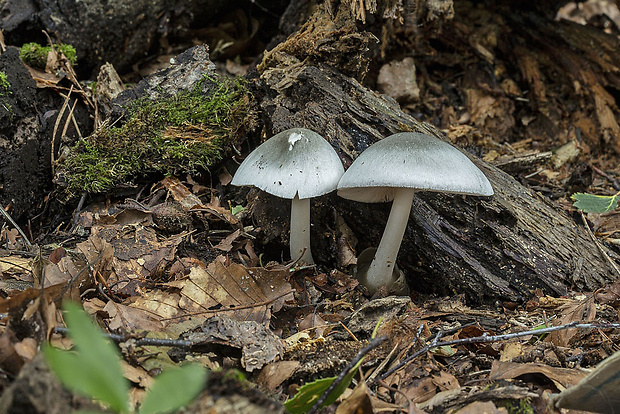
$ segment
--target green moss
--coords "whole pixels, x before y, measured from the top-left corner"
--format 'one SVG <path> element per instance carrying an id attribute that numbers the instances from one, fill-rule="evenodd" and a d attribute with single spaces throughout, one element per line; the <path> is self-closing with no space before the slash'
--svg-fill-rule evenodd
<path id="1" fill-rule="evenodd" d="M 28 65 L 41 69 L 45 69 L 47 62 L 47 56 L 51 50 L 51 46 L 45 46 L 35 43 L 27 43 L 22 46 L 20 50 L 20 58 Z M 72 65 L 74 65 L 77 57 L 75 49 L 73 46 L 65 44 L 58 44 L 54 46 L 56 50 L 64 55 Z"/>
<path id="2" fill-rule="evenodd" d="M 153 173 L 170 174 L 192 174 L 209 167 L 219 160 L 228 144 L 239 139 L 253 127 L 255 117 L 250 106 L 249 92 L 241 79 L 223 81 L 205 78 L 191 91 L 155 101 L 144 98 L 133 103 L 130 108 L 128 120 L 121 127 L 105 127 L 79 143 L 63 165 L 69 193 L 76 194 L 84 192 L 103 192 L 121 184 L 131 183 L 135 178 Z"/>
<path id="3" fill-rule="evenodd" d="M 529 398 L 523 398 L 525 399 L 513 400 L 504 400 L 500 405 L 507 409 L 509 414 L 534 414 L 534 410 L 532 406 Z"/>
<path id="4" fill-rule="evenodd" d="M 11 93 L 10 90 L 11 86 L 8 80 L 6 73 L 0 71 L 0 96 L 4 95 L 6 93 Z"/>

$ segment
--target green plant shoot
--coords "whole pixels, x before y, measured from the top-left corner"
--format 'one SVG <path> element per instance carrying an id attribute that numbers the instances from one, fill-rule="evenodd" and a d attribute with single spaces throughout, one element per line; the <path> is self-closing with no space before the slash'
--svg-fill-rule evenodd
<path id="1" fill-rule="evenodd" d="M 129 382 L 124 378 L 119 360 L 120 355 L 116 347 L 106 339 L 100 330 L 96 327 L 83 310 L 76 304 L 68 303 L 65 307 L 65 318 L 71 337 L 75 344 L 75 352 L 63 351 L 47 345 L 43 350 L 48 366 L 56 374 L 66 387 L 80 394 L 97 400 L 116 412 L 123 413 L 136 412 L 130 407 L 129 396 Z M 202 367 L 197 365 L 188 365 L 164 372 L 156 379 L 144 398 L 138 414 L 161 414 L 173 412 L 189 403 L 201 392 L 208 372 Z"/>
<path id="2" fill-rule="evenodd" d="M 119 361 L 120 355 L 116 347 L 105 338 L 102 333 L 76 304 L 68 303 L 65 307 L 65 319 L 70 331 L 70 336 L 74 340 L 76 352 L 67 352 L 46 345 L 43 350 L 47 363 L 50 368 L 68 388 L 80 394 L 101 401 L 114 411 L 124 413 L 130 412 L 128 400 L 129 383 L 123 376 Z"/>

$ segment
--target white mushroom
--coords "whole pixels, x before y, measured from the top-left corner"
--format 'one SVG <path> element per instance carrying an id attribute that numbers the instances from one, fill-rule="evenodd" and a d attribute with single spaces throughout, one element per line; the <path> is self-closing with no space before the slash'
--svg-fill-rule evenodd
<path id="1" fill-rule="evenodd" d="M 242 163 L 235 174 L 231 183 L 237 186 L 252 185 L 281 198 L 292 199 L 290 233 L 290 252 L 292 260 L 300 258 L 307 263 L 314 263 L 310 247 L 310 198 L 322 195 L 335 190 L 339 180 L 344 172 L 341 161 L 333 148 L 321 135 L 303 128 L 293 128 L 277 134 L 256 148 Z"/>
<path id="2" fill-rule="evenodd" d="M 390 286 L 393 282 L 393 270 L 408 220 L 413 199 L 414 193 L 421 190 L 452 193 L 489 196 L 493 194 L 493 190 L 487 178 L 464 154 L 452 146 L 436 138 L 421 133 L 405 132 L 387 137 L 366 149 L 351 165 L 338 183 L 338 195 L 344 198 L 364 202 L 394 202 L 378 249 L 366 274 L 358 274 L 361 283 L 373 294 L 383 285 Z"/>

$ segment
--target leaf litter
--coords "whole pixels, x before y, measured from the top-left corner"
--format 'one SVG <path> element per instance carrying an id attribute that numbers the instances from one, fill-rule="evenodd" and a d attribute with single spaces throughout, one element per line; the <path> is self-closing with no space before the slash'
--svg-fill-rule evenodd
<path id="1" fill-rule="evenodd" d="M 181 245 L 190 244 L 196 228 L 169 235 L 148 219 L 154 208 L 136 208 L 132 203 L 108 212 L 82 212 L 91 234 L 73 249 L 52 249 L 44 262 L 44 296 L 55 300 L 62 294 L 78 300 L 112 332 L 139 340 L 146 337 L 185 341 L 191 346 L 166 351 L 153 346 L 126 348 L 125 376 L 140 389 L 148 386 L 148 369 L 192 358 L 211 368 L 237 365 L 268 391 L 293 395 L 298 384 L 338 374 L 365 344 L 374 328 L 389 340 L 371 352 L 359 368 L 368 381 L 351 385 L 341 398 L 337 413 L 375 412 L 405 407 L 410 412 L 476 412 L 480 409 L 501 413 L 506 401 L 538 407 L 558 399 L 569 405 L 572 397 L 557 397 L 587 376 L 586 370 L 613 354 L 619 337 L 617 328 L 570 329 L 488 343 L 464 342 L 471 339 L 575 322 L 617 322 L 620 309 L 620 284 L 616 282 L 592 294 L 575 293 L 563 298 L 551 298 L 538 293 L 522 308 L 506 304 L 499 309 L 471 309 L 458 297 L 424 301 L 421 307 L 406 297 L 387 297 L 365 300 L 351 274 L 333 269 L 327 274 L 317 270 L 273 263 L 263 266 L 247 266 L 260 261 L 254 253 L 252 238 L 232 214 L 216 203 L 198 205 L 181 182 L 169 180 L 161 186 L 176 194 L 175 200 L 188 215 L 205 214 L 207 224 L 228 228 L 212 248 L 212 259 L 209 263 L 178 253 Z M 16 373 L 35 354 L 36 344 L 29 336 L 16 337 L 13 324 L 8 324 L 0 338 L 0 350 L 9 356 L 2 367 Z M 37 315 L 40 288 L 22 289 L 0 303 L 0 309 L 12 315 L 28 315 L 23 324 L 34 327 L 42 322 Z M 2 279 L 32 281 L 30 269 L 36 261 L 13 255 L 2 261 Z M 441 340 L 454 343 L 429 350 L 387 375 L 384 375 L 415 352 Z M 339 242 L 348 253 L 351 244 Z"/>
<path id="2" fill-rule="evenodd" d="M 293 396 L 301 384 L 337 375 L 368 341 L 374 328 L 389 340 L 369 353 L 358 370 L 367 378 L 352 385 L 343 393 L 336 413 L 395 411 L 403 408 L 410 412 L 506 412 L 507 407 L 524 406 L 541 413 L 549 402 L 570 405 L 585 399 L 578 386 L 584 378 L 593 384 L 585 368 L 591 368 L 603 361 L 603 370 L 618 369 L 618 328 L 571 329 L 489 342 L 467 340 L 577 322 L 617 323 L 620 310 L 620 281 L 587 295 L 576 291 L 563 298 L 549 298 L 536 291 L 525 306 L 508 303 L 485 309 L 469 309 L 459 296 L 415 304 L 407 297 L 365 298 L 351 272 L 357 240 L 338 216 L 337 269 L 303 268 L 276 263 L 261 265 L 261 258 L 255 254 L 253 227 L 243 227 L 243 210 L 223 206 L 216 189 L 200 186 L 188 176 L 185 182 L 169 176 L 152 187 L 150 196 L 140 202 L 133 200 L 94 206 L 80 212 L 75 223 L 86 239 L 72 247 L 44 246 L 45 257 L 20 256 L 16 251 L 23 247 L 17 230 L 1 230 L 10 254 L 0 260 L 0 290 L 6 298 L 0 302 L 0 311 L 7 313 L 0 340 L 0 353 L 6 356 L 0 367 L 14 375 L 35 355 L 37 339 L 60 324 L 53 303 L 62 297 L 77 300 L 110 332 L 123 336 L 124 375 L 136 385 L 136 399 L 148 384 L 149 370 L 190 359 L 213 369 L 230 366 L 245 370 L 251 380 L 283 399 Z M 527 151 L 532 139 L 510 144 L 514 153 L 505 159 L 491 151 L 484 157 L 509 171 L 524 162 L 543 163 L 552 155 Z M 618 212 L 588 213 L 597 234 L 617 238 Z M 479 126 L 494 121 L 485 115 L 491 106 L 499 107 L 506 103 L 473 96 L 480 91 L 470 90 L 466 99 L 481 106 L 470 108 L 474 123 Z M 593 383 L 602 404 L 614 404 L 618 383 Z M 130 345 L 144 339 L 171 340 L 166 347 Z M 447 132 L 453 139 L 474 134 L 465 124 Z M 386 374 L 417 352 L 442 341 L 452 343 L 427 350 L 398 369 Z M 68 347 L 66 340 L 54 334 L 51 342 Z M 222 186 L 230 178 L 226 171 L 220 172 Z M 557 169 L 568 161 L 555 157 Z M 557 172 L 544 170 L 551 179 Z M 498 113 L 511 113 L 505 107 Z"/>

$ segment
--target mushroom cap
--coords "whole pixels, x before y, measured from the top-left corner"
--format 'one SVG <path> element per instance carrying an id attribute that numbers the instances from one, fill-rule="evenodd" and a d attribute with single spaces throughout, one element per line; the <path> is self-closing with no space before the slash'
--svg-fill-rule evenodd
<path id="1" fill-rule="evenodd" d="M 493 190 L 487 178 L 470 160 L 467 156 L 453 146 L 438 139 L 421 133 L 404 132 L 389 136 L 367 148 L 351 165 L 342 177 L 338 185 L 338 195 L 344 198 L 364 202 L 383 202 L 393 200 L 396 189 L 401 188 L 486 196 L 493 195 Z"/>
<path id="2" fill-rule="evenodd" d="M 310 130 L 301 128 L 294 128 L 276 134 L 259 146 L 242 162 L 230 183 L 237 186 L 252 185 L 281 198 L 292 199 L 297 195 L 301 199 L 309 198 L 325 194 L 335 190 L 344 170 L 340 159 L 330 144 L 320 135 Z"/>

